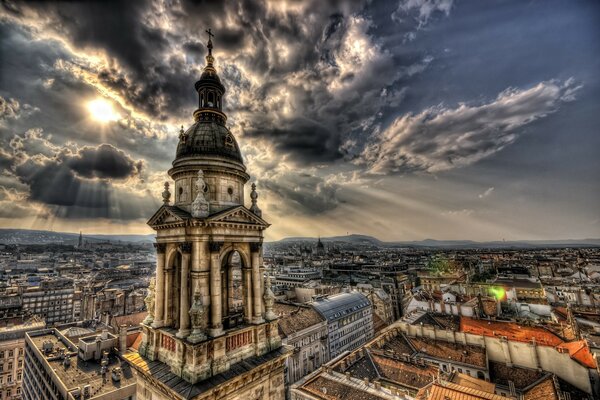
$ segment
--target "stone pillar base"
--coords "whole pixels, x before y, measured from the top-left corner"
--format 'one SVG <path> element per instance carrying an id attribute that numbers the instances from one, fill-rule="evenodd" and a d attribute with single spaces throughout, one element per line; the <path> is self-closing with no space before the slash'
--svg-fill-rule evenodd
<path id="1" fill-rule="evenodd" d="M 261 317 L 254 317 L 252 321 L 253 324 L 262 324 L 266 321 Z"/>
<path id="2" fill-rule="evenodd" d="M 176 333 L 176 337 L 181 338 L 185 338 L 190 335 L 190 329 L 181 329 Z"/>
<path id="3" fill-rule="evenodd" d="M 187 337 L 187 340 L 191 343 L 195 344 L 205 340 L 207 339 L 206 335 L 201 331 L 198 332 L 194 331 L 191 335 Z"/>
<path id="4" fill-rule="evenodd" d="M 208 330 L 208 334 L 212 337 L 214 338 L 215 337 L 222 336 L 224 333 L 222 327 L 219 327 L 215 328 L 211 328 Z"/>
<path id="5" fill-rule="evenodd" d="M 156 328 L 160 328 L 164 326 L 164 321 L 160 320 L 154 320 L 151 325 L 151 327 Z"/>

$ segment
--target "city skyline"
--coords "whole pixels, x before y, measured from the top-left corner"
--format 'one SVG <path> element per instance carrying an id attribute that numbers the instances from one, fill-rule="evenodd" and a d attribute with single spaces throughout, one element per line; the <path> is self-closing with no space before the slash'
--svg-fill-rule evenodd
<path id="1" fill-rule="evenodd" d="M 3 4 L 0 19 L 1 40 L 0 83 L 0 204 L 0 227 L 98 233 L 151 233 L 145 223 L 159 206 L 167 169 L 174 158 L 180 127 L 189 128 L 197 101 L 193 86 L 204 65 L 206 28 L 213 28 L 216 68 L 226 87 L 224 111 L 259 194 L 258 203 L 271 226 L 265 239 L 275 240 L 290 236 L 327 236 L 362 233 L 384 240 L 456 239 L 493 240 L 574 239 L 600 237 L 600 168 L 597 106 L 600 93 L 598 43 L 598 3 L 496 2 L 484 6 L 476 2 L 410 0 L 387 4 L 254 2 L 193 6 L 184 2 L 88 3 L 84 8 L 74 3 Z"/>

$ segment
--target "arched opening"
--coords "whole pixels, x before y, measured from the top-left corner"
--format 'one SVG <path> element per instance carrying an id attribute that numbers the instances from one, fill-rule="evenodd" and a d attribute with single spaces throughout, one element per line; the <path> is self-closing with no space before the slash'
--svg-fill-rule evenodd
<path id="1" fill-rule="evenodd" d="M 244 320 L 244 296 L 243 273 L 242 269 L 243 265 L 243 260 L 240 254 L 234 250 L 229 253 L 224 257 L 221 270 L 222 307 L 223 327 L 229 329 L 242 324 Z"/>
<path id="2" fill-rule="evenodd" d="M 210 107 L 214 107 L 214 102 L 215 102 L 214 98 L 214 94 L 212 91 L 208 93 L 208 106 Z"/>
<path id="3" fill-rule="evenodd" d="M 483 372 L 481 371 L 477 371 L 477 378 L 483 380 L 485 380 L 485 376 Z"/>

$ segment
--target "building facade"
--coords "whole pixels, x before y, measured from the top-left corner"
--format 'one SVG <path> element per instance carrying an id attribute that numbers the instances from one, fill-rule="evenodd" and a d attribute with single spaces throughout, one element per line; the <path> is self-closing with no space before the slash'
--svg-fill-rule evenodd
<path id="1" fill-rule="evenodd" d="M 35 319 L 25 323 L 3 328 L 0 329 L 0 400 L 16 400 L 22 398 L 21 386 L 23 375 L 25 343 L 25 333 L 32 330 L 38 330 L 45 327 L 45 322 Z"/>
<path id="2" fill-rule="evenodd" d="M 25 333 L 25 367 L 23 377 L 23 399 L 31 400 L 134 400 L 136 391 L 136 380 L 131 370 L 114 349 L 124 350 L 119 344 L 119 338 L 105 331 L 97 335 L 80 337 L 77 345 L 55 328 Z"/>
<path id="3" fill-rule="evenodd" d="M 319 299 L 313 303 L 314 308 L 327 320 L 328 328 L 328 345 L 329 349 L 328 359 L 333 359 L 345 351 L 352 350 L 358 348 L 374 337 L 372 306 L 367 297 L 360 293 L 356 292 L 351 293 L 342 293 L 324 298 Z"/>
<path id="4" fill-rule="evenodd" d="M 312 306 L 306 305 L 290 305 L 276 304 L 275 312 L 280 315 L 278 322 L 280 334 L 282 338 L 283 343 L 293 348 L 293 352 L 288 358 L 286 364 L 287 369 L 286 380 L 287 385 L 292 384 L 315 370 L 328 360 L 328 345 L 327 341 L 328 335 L 327 322 Z"/>
<path id="5" fill-rule="evenodd" d="M 147 223 L 157 232 L 157 262 L 155 286 L 147 299 L 149 315 L 143 324 L 143 338 L 138 352 L 126 356 L 137 375 L 137 396 L 139 400 L 183 398 L 192 399 L 281 399 L 285 397 L 284 366 L 288 351 L 282 344 L 278 331 L 277 318 L 273 311 L 274 296 L 268 281 L 265 285 L 262 257 L 263 232 L 269 225 L 261 216 L 254 184 L 251 193 L 252 207 L 244 207 L 244 187 L 249 178 L 237 142 L 225 125 L 227 117 L 223 111 L 223 98 L 225 90 L 216 71 L 212 54 L 212 43 L 209 32 L 207 63 L 199 81 L 195 85 L 200 105 L 194 113 L 194 123 L 186 132 L 182 128 L 174 162 L 169 174 L 174 181 L 174 200 L 172 205 L 168 182 L 163 193 L 164 204 Z"/>
<path id="6" fill-rule="evenodd" d="M 57 279 L 41 281 L 39 286 L 23 288 L 21 293 L 23 310 L 26 315 L 37 315 L 44 319 L 48 325 L 60 323 L 65 323 L 79 320 L 80 304 L 80 299 L 76 298 L 73 281 L 69 279 Z"/>

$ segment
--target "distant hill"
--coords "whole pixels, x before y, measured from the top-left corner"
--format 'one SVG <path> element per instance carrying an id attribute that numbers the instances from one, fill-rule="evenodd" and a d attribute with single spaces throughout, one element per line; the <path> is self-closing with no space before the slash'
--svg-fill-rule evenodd
<path id="1" fill-rule="evenodd" d="M 79 233 L 58 232 L 41 230 L 11 229 L 0 229 L 0 243 L 5 244 L 66 244 L 73 245 L 78 243 Z M 89 242 L 116 242 L 139 243 L 149 243 L 154 241 L 155 234 L 143 235 L 121 235 L 117 234 L 113 235 L 92 234 L 88 235 L 83 232 L 83 240 Z"/>
<path id="2" fill-rule="evenodd" d="M 443 240 L 427 239 L 419 241 L 407 241 L 385 242 L 368 235 L 353 234 L 344 236 L 320 237 L 321 241 L 325 243 L 342 243 L 385 248 L 396 247 L 466 249 L 473 249 L 550 248 L 579 247 L 600 247 L 600 239 L 579 239 L 523 241 L 499 241 L 481 242 L 466 240 Z M 17 229 L 0 229 L 0 244 L 48 244 L 52 243 L 71 244 L 77 244 L 79 233 L 56 232 L 52 231 Z M 92 234 L 88 235 L 83 233 L 84 241 L 93 242 L 103 242 L 150 243 L 155 241 L 155 234 L 141 235 L 123 235 L 119 234 L 111 235 Z M 278 241 L 270 242 L 272 244 L 317 243 L 318 237 L 289 237 Z"/>
<path id="3" fill-rule="evenodd" d="M 427 239 L 419 241 L 403 241 L 385 242 L 371 236 L 355 234 L 345 236 L 321 237 L 321 241 L 325 243 L 342 242 L 341 243 L 371 245 L 381 247 L 404 247 L 427 248 L 484 249 L 488 248 L 497 249 L 524 248 L 553 248 L 576 247 L 600 247 L 600 239 L 587 239 L 543 240 L 503 241 L 497 241 L 481 242 L 466 240 L 443 240 Z M 312 237 L 289 237 L 273 243 L 291 243 L 295 242 L 306 243 L 314 243 L 319 239 Z"/>

